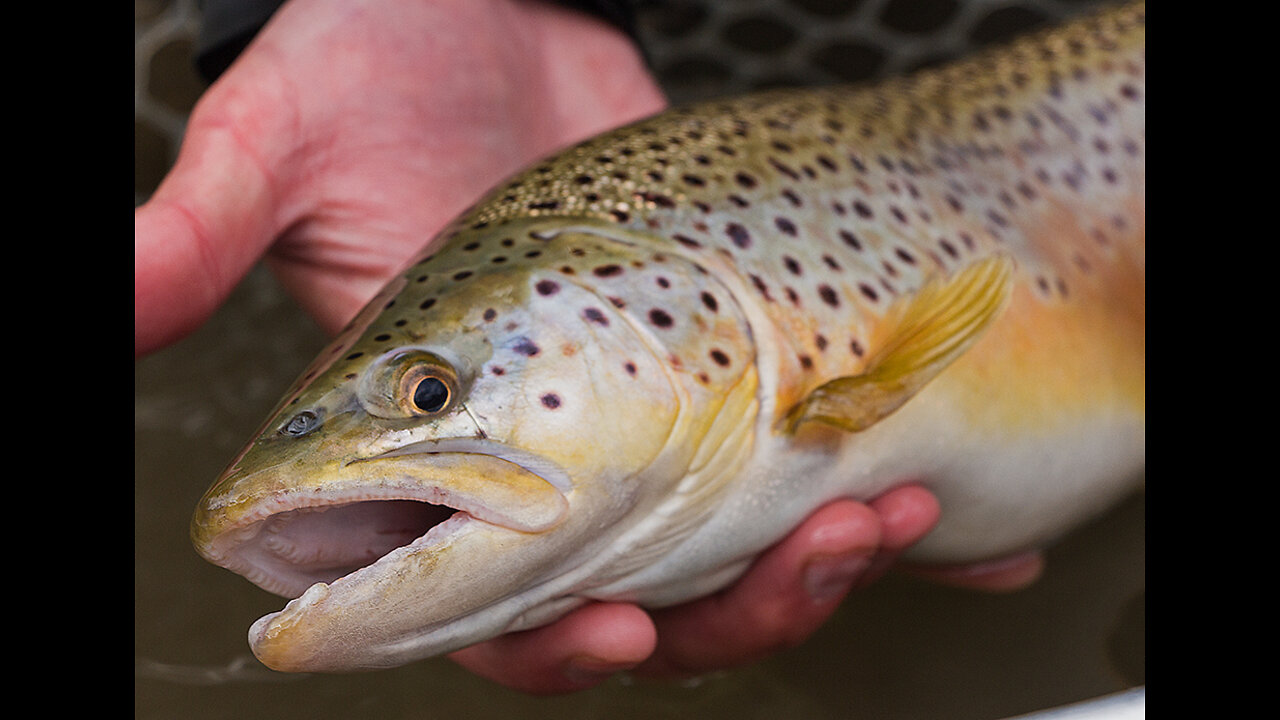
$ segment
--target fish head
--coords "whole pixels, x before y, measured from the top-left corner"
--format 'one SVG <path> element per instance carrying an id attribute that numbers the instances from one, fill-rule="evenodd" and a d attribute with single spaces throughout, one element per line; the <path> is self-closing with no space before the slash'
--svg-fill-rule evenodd
<path id="1" fill-rule="evenodd" d="M 508 631 L 546 622 L 581 601 L 573 595 L 594 562 L 684 477 L 699 443 L 687 431 L 708 425 L 694 412 L 689 388 L 709 384 L 673 367 L 670 348 L 627 302 L 651 253 L 590 230 L 571 232 L 536 225 L 463 231 L 389 284 L 309 368 L 253 440 L 202 498 L 191 526 L 194 543 L 203 556 L 292 601 L 281 611 L 259 619 L 249 631 L 252 650 L 268 667 L 288 671 L 341 671 L 387 667 L 457 649 Z M 663 277 L 667 284 L 698 271 L 674 262 Z M 621 267 L 638 277 L 625 280 L 612 270 Z"/>

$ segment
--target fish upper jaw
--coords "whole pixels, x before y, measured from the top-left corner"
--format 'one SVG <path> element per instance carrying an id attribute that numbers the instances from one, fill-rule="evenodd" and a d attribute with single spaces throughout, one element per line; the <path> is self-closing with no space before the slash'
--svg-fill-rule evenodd
<path id="1" fill-rule="evenodd" d="M 316 583 L 337 583 L 382 560 L 399 548 L 429 546 L 468 521 L 477 520 L 503 531 L 540 534 L 563 522 L 570 506 L 565 494 L 573 488 L 567 472 L 548 460 L 489 441 L 461 438 L 414 443 L 394 450 L 317 469 L 327 479 L 301 487 L 293 486 L 285 475 L 297 470 L 271 467 L 241 479 L 228 492 L 204 497 L 192 522 L 193 540 L 200 555 L 275 593 L 293 598 Z"/>

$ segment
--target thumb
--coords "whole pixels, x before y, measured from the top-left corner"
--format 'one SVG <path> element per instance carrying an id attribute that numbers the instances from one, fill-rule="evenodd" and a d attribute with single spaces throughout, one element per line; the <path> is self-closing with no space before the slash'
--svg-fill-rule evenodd
<path id="1" fill-rule="evenodd" d="M 230 122 L 196 125 L 194 116 L 177 161 L 152 198 L 135 210 L 135 359 L 184 337 L 208 319 L 269 246 L 279 230 L 270 171 L 251 146 L 243 129 Z"/>

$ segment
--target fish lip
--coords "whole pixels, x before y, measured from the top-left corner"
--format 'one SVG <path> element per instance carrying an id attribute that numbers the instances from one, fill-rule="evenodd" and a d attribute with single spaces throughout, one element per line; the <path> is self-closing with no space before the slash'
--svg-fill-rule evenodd
<path id="1" fill-rule="evenodd" d="M 197 551 L 210 562 L 235 572 L 272 593 L 296 599 L 315 586 L 355 581 L 357 576 L 376 565 L 394 562 L 395 557 L 441 543 L 468 524 L 480 522 L 494 529 L 515 532 L 535 532 L 549 528 L 521 527 L 485 511 L 483 499 L 458 502 L 449 495 L 447 478 L 379 486 L 373 482 L 339 490 L 324 489 L 295 490 L 253 499 L 251 508 L 232 523 L 210 523 L 206 518 L 230 503 L 221 498 L 205 498 L 193 523 Z M 334 510 L 368 503 L 397 501 L 420 503 L 440 509 L 437 514 L 451 513 L 447 518 L 427 526 L 421 534 L 382 553 L 350 571 L 325 580 L 305 576 L 284 557 L 265 547 L 274 530 L 312 512 Z M 464 438 L 417 441 L 388 451 L 347 461 L 341 466 L 358 472 L 361 464 L 406 457 L 434 455 L 447 456 L 473 455 L 486 456 L 510 463 L 551 485 L 567 512 L 566 494 L 574 485 L 565 469 L 540 456 L 488 440 Z"/>
<path id="2" fill-rule="evenodd" d="M 564 468 L 540 455 L 498 442 L 480 438 L 446 438 L 417 441 L 376 455 L 350 460 L 348 465 L 408 455 L 455 453 L 486 455 L 509 462 L 544 480 L 563 494 L 567 494 L 573 490 L 574 480 Z"/>

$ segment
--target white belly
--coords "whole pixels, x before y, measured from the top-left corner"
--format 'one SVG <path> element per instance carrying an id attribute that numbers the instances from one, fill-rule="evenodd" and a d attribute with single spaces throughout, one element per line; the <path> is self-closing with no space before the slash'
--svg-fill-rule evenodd
<path id="1" fill-rule="evenodd" d="M 867 501 L 894 487 L 915 481 L 937 494 L 943 508 L 939 525 L 907 555 L 912 561 L 946 563 L 972 562 L 1045 545 L 1072 527 L 1103 511 L 1140 485 L 1145 456 L 1145 420 L 1141 417 L 1106 417 L 1068 424 L 1037 434 L 1016 431 L 1003 438 L 977 432 L 938 395 L 926 391 L 878 425 L 854 435 L 816 425 L 792 438 L 771 435 L 758 439 L 752 459 L 724 495 L 714 517 L 661 560 L 602 594 L 657 605 L 671 604 L 715 590 L 738 576 L 758 553 L 779 540 L 818 507 L 840 496 Z"/>

